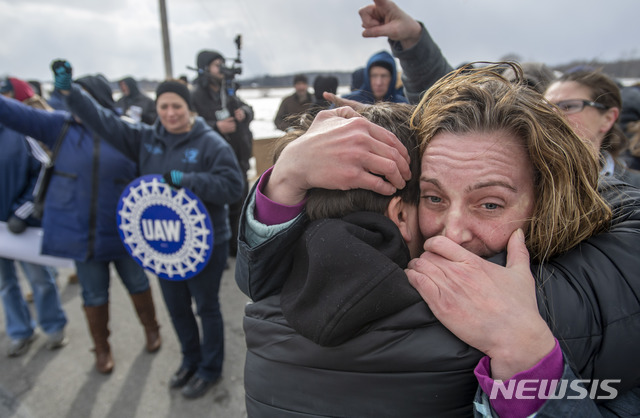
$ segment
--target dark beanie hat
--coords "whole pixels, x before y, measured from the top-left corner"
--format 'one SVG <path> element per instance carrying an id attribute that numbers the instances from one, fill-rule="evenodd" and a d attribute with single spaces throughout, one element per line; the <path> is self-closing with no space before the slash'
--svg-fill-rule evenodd
<path id="1" fill-rule="evenodd" d="M 224 61 L 224 57 L 217 51 L 213 50 L 204 50 L 199 52 L 197 56 L 197 60 L 196 64 L 198 69 L 204 69 L 213 61 L 221 57 Z"/>
<path id="2" fill-rule="evenodd" d="M 172 80 L 168 80 L 163 82 L 159 84 L 156 90 L 156 102 L 161 95 L 165 93 L 170 92 L 177 94 L 183 98 L 187 104 L 189 109 L 192 109 L 191 97 L 189 89 L 185 84 L 179 81 Z"/>

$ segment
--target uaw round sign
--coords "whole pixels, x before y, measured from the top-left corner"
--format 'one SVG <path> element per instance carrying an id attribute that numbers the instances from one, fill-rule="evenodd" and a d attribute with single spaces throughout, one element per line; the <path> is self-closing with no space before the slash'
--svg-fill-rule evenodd
<path id="1" fill-rule="evenodd" d="M 175 189 L 165 183 L 160 175 L 145 175 L 131 182 L 122 193 L 117 212 L 117 220 L 120 236 L 127 250 L 140 265 L 163 279 L 174 280 L 186 280 L 198 273 L 206 266 L 213 248 L 213 230 L 209 214 L 201 201 L 190 190 L 183 188 Z"/>

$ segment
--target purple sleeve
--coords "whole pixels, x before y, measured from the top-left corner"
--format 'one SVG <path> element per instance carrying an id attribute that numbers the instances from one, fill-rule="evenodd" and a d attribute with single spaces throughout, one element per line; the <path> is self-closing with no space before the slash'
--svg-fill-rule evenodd
<path id="1" fill-rule="evenodd" d="M 544 404 L 546 400 L 538 397 L 540 387 L 544 393 L 548 393 L 550 384 L 546 385 L 550 380 L 558 380 L 562 377 L 563 369 L 563 356 L 557 339 L 554 349 L 534 366 L 529 369 L 516 374 L 502 383 L 506 387 L 517 387 L 516 383 L 523 380 L 527 380 L 526 389 L 521 392 L 526 396 L 521 396 L 520 399 L 513 398 L 507 399 L 502 391 L 494 389 L 500 382 L 496 383 L 490 376 L 490 359 L 487 355 L 481 359 L 474 372 L 481 388 L 489 397 L 492 407 L 501 418 L 527 417 L 539 410 Z M 545 382 L 545 388 L 540 384 Z M 516 393 L 515 389 L 512 393 Z"/>
<path id="2" fill-rule="evenodd" d="M 256 196 L 254 218 L 259 222 L 268 226 L 275 225 L 287 222 L 293 219 L 303 211 L 306 199 L 299 203 L 292 206 L 279 204 L 266 197 L 262 192 L 269 179 L 272 170 L 272 166 L 260 177 L 256 191 Z"/>

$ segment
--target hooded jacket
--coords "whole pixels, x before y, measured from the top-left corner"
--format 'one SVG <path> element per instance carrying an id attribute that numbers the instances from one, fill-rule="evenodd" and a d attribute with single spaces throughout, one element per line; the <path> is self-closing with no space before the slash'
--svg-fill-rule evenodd
<path id="1" fill-rule="evenodd" d="M 138 163 L 140 174 L 163 174 L 172 170 L 178 170 L 184 173 L 181 185 L 188 188 L 201 199 L 209 212 L 213 226 L 216 245 L 228 240 L 231 233 L 227 219 L 227 205 L 239 199 L 243 191 L 243 175 L 230 146 L 215 132 L 208 127 L 202 118 L 197 117 L 189 133 L 175 135 L 168 132 L 158 118 L 152 126 L 144 124 L 132 124 L 122 120 L 116 115 L 100 106 L 75 83 L 67 99 L 68 108 L 82 120 L 85 125 L 102 137 L 131 160 Z"/>
<path id="2" fill-rule="evenodd" d="M 244 376 L 247 412 L 249 417 L 423 417 L 427 416 L 450 417 L 468 417 L 472 415 L 472 401 L 478 385 L 472 370 L 483 355 L 457 339 L 437 321 L 424 302 L 415 303 L 395 314 L 374 322 L 368 328 L 367 332 L 336 347 L 323 347 L 295 332 L 282 315 L 279 305 L 279 295 L 246 306 L 244 322 L 247 350 Z"/>
<path id="3" fill-rule="evenodd" d="M 285 411 L 316 416 L 384 416 L 411 417 L 434 416 L 471 416 L 471 404 L 477 384 L 472 370 L 483 355 L 459 340 L 441 325 L 406 278 L 404 271 L 410 258 L 409 251 L 396 225 L 383 215 L 371 212 L 356 212 L 339 219 L 324 219 L 312 222 L 295 246 L 293 267 L 280 295 L 247 306 L 245 324 L 248 349 L 245 377 L 248 416 L 277 416 Z M 293 402 L 287 394 L 302 393 L 308 386 L 308 396 Z M 280 376 L 266 386 L 262 379 L 269 374 Z M 391 389 L 402 386 L 402 392 Z"/>
<path id="4" fill-rule="evenodd" d="M 129 90 L 129 95 L 124 95 L 117 101 L 115 105 L 123 115 L 127 115 L 131 107 L 135 106 L 139 108 L 140 112 L 141 122 L 151 125 L 155 122 L 157 115 L 155 101 L 140 91 L 138 84 L 132 77 L 126 77 L 119 81 L 125 83 Z"/>
<path id="5" fill-rule="evenodd" d="M 382 100 L 397 103 L 408 103 L 407 98 L 403 96 L 401 92 L 396 89 L 397 78 L 398 76 L 395 60 L 389 52 L 385 51 L 380 51 L 372 56 L 368 61 L 363 76 L 364 80 L 359 89 L 351 93 L 345 95 L 344 98 L 368 104 L 374 103 L 374 99 L 369 76 L 371 67 L 377 63 L 381 63 L 387 68 L 391 68 L 391 80 L 387 91 Z"/>
<path id="6" fill-rule="evenodd" d="M 46 196 L 42 221 L 43 233 L 42 254 L 83 261 L 92 260 L 106 261 L 128 256 L 118 234 L 115 213 L 120 195 L 128 183 L 137 177 L 136 164 L 126 158 L 111 146 L 94 135 L 82 124 L 75 122 L 70 114 L 60 111 L 50 112 L 32 108 L 0 96 L 0 122 L 14 130 L 39 140 L 53 150 L 65 123 L 70 125 L 62 141 Z"/>
<path id="7" fill-rule="evenodd" d="M 107 79 L 101 74 L 97 74 L 95 75 L 88 75 L 76 79 L 75 82 L 88 92 L 95 101 L 105 108 L 115 113 L 118 113 L 113 98 L 111 88 Z"/>
<path id="8" fill-rule="evenodd" d="M 367 325 L 396 313 L 408 306 L 422 301 L 421 295 L 408 283 L 404 270 L 410 260 L 409 251 L 396 225 L 384 215 L 372 212 L 356 212 L 339 219 L 322 219 L 310 223 L 294 249 L 292 269 L 281 291 L 281 305 L 284 317 L 294 329 L 307 338 L 322 346 L 336 346 L 363 332 Z"/>

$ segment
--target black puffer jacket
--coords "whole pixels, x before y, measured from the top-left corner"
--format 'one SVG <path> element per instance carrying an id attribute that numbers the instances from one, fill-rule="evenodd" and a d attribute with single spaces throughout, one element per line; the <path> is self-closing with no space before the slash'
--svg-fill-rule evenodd
<path id="1" fill-rule="evenodd" d="M 279 305 L 280 299 L 277 295 L 247 306 L 244 327 L 248 348 L 245 366 L 245 388 L 248 417 L 306 417 L 311 416 L 334 417 L 468 417 L 472 415 L 472 401 L 478 385 L 472 371 L 483 355 L 459 340 L 437 321 L 424 302 L 415 303 L 396 314 L 372 324 L 366 333 L 335 347 L 322 347 L 294 331 L 285 320 Z"/>
<path id="2" fill-rule="evenodd" d="M 317 220 L 310 223 L 294 248 L 294 261 L 291 272 L 284 285 L 280 297 L 280 303 L 285 319 L 297 332 L 321 346 L 337 346 L 366 331 L 369 324 L 397 313 L 409 306 L 423 301 L 420 295 L 409 283 L 404 270 L 411 259 L 409 250 L 397 226 L 385 215 L 372 212 L 355 212 L 338 219 L 331 218 Z"/>
<path id="3" fill-rule="evenodd" d="M 322 347 L 296 333 L 283 317 L 278 294 L 247 306 L 244 324 L 248 349 L 245 370 L 245 386 L 249 416 L 373 416 L 470 416 L 473 393 L 477 385 L 472 370 L 482 355 L 451 335 L 433 316 L 425 303 L 416 303 L 395 314 L 370 324 L 365 333 L 336 347 Z M 543 266 L 531 266 L 539 282 L 539 307 L 579 376 L 586 379 L 623 379 L 617 390 L 624 390 L 640 386 L 640 356 L 636 355 L 640 340 L 640 259 L 636 254 L 640 244 L 640 191 L 628 185 L 614 181 L 601 184 L 601 192 L 614 208 L 614 221 L 610 231 L 591 238 L 568 253 Z M 258 258 L 239 255 L 238 261 L 248 271 Z M 284 249 L 273 245 L 272 256 Z"/>
<path id="4" fill-rule="evenodd" d="M 613 209 L 614 217 L 610 231 L 588 239 L 569 252 L 543 265 L 531 266 L 538 283 L 538 300 L 539 310 L 560 343 L 578 377 L 585 379 L 623 379 L 617 390 L 625 390 L 640 386 L 640 356 L 638 352 L 640 345 L 640 255 L 640 190 L 619 181 L 611 177 L 601 180 L 599 191 Z"/>
<path id="5" fill-rule="evenodd" d="M 326 219 L 311 223 L 296 247 L 293 268 L 281 294 L 253 304 L 246 308 L 245 327 L 248 349 L 245 384 L 249 416 L 287 416 L 284 412 L 335 417 L 369 417 L 374 416 L 419 417 L 428 411 L 430 416 L 469 416 L 477 382 L 472 372 L 482 354 L 461 341 L 440 324 L 418 293 L 408 282 L 404 270 L 410 259 L 409 251 L 396 225 L 383 215 L 369 212 L 357 212 L 340 219 Z M 291 394 L 310 394 L 294 400 Z"/>

